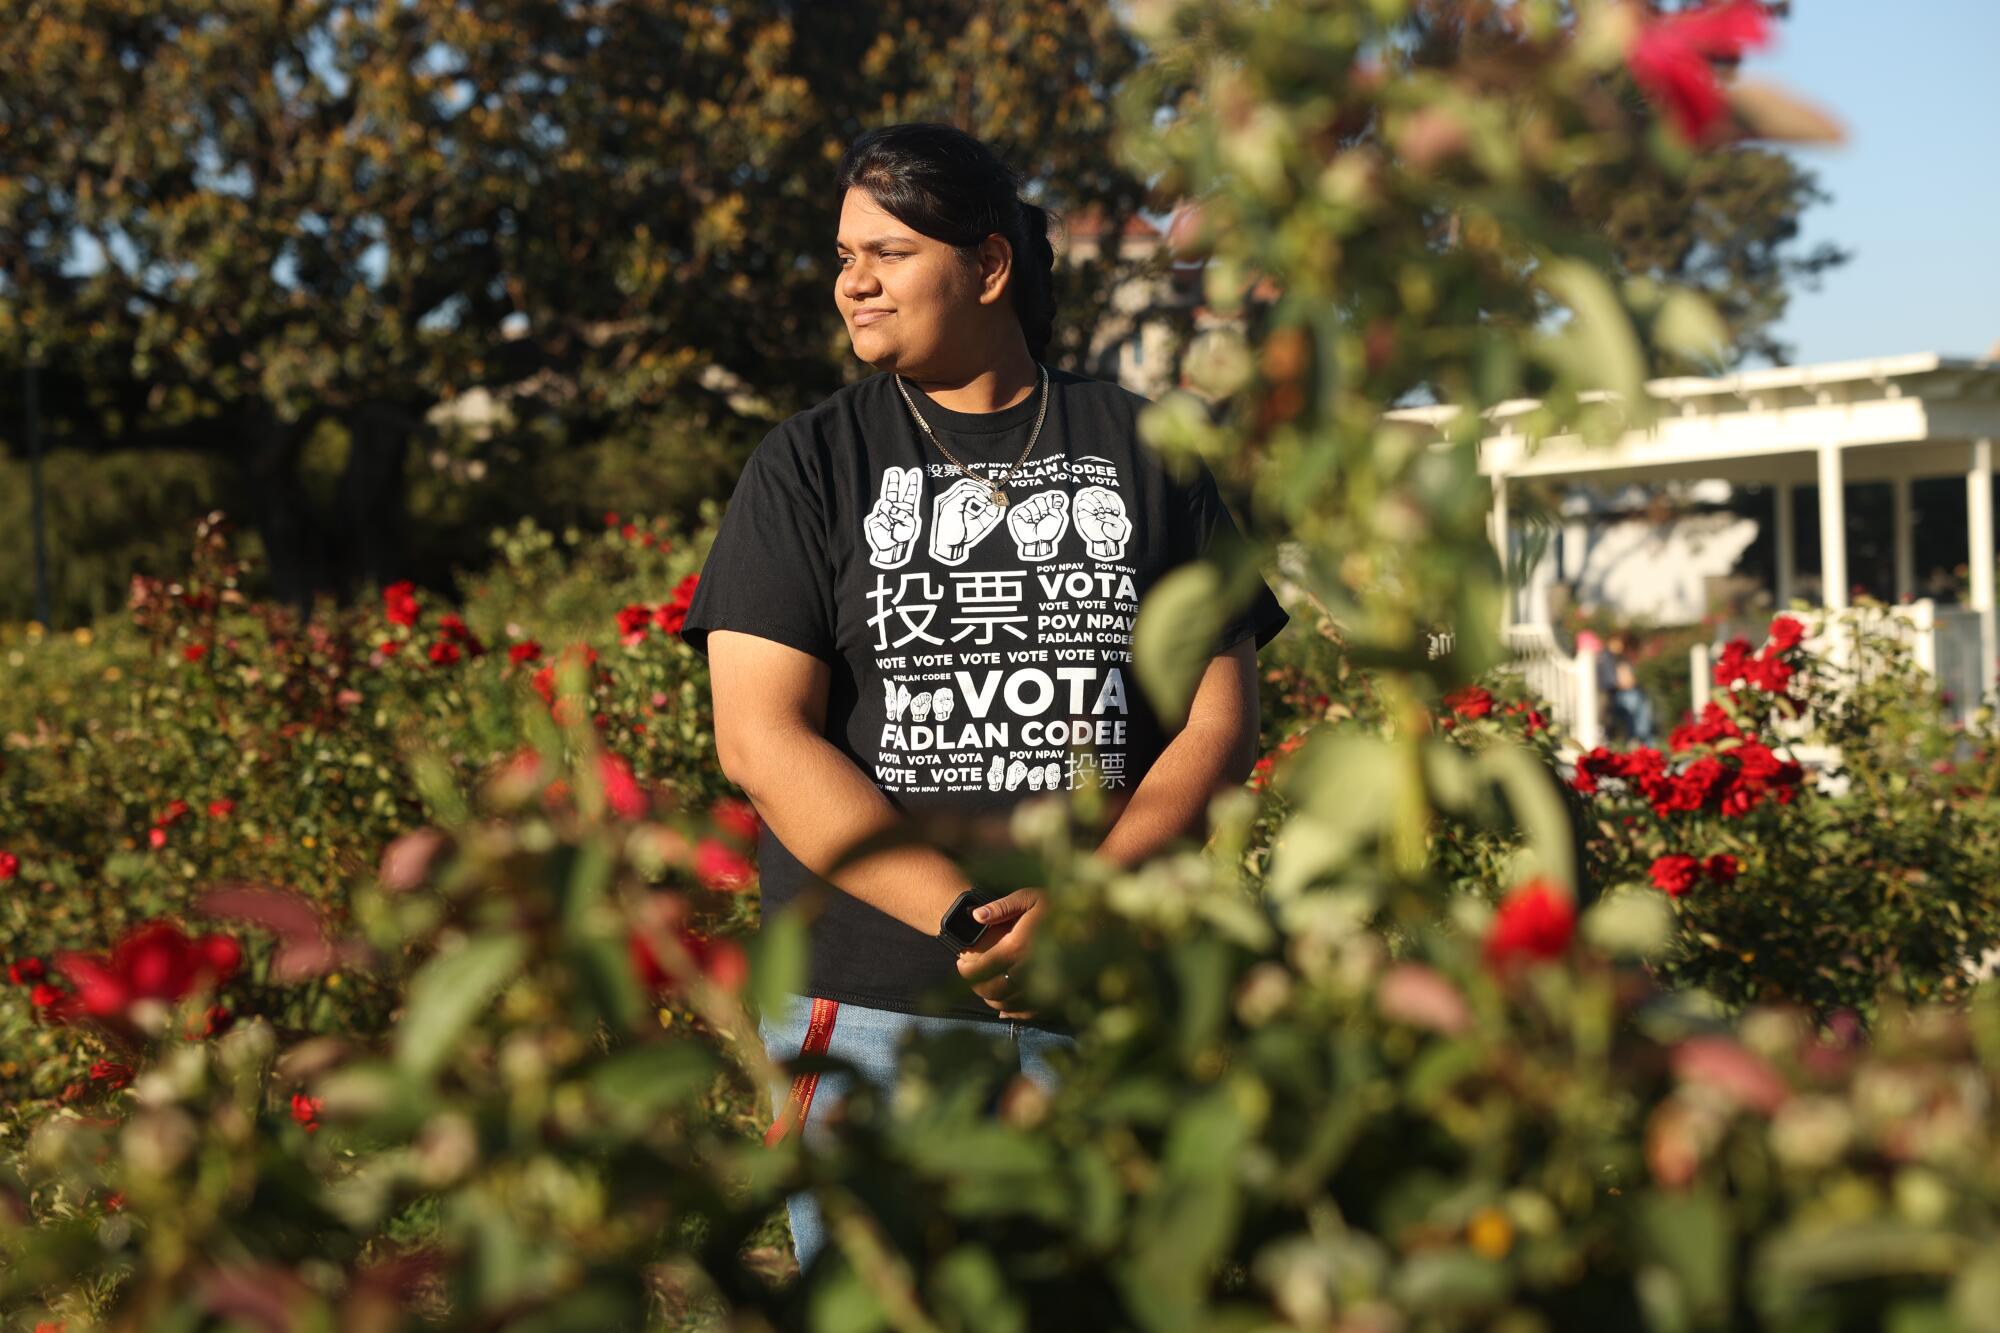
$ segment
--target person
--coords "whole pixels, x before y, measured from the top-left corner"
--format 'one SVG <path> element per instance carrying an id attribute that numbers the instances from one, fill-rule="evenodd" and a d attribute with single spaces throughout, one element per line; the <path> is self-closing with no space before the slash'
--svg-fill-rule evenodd
<path id="1" fill-rule="evenodd" d="M 1631 642 L 1623 632 L 1614 632 L 1599 659 L 1600 682 L 1607 695 L 1608 703 L 1606 715 L 1611 735 L 1615 739 L 1646 745 L 1653 743 L 1655 736 L 1652 702 L 1641 685 L 1630 654 Z"/>
<path id="2" fill-rule="evenodd" d="M 907 840 L 835 867 L 843 849 L 924 815 L 997 817 L 1026 799 L 1095 785 L 1112 817 L 1093 854 L 1128 866 L 1201 829 L 1210 797 L 1249 777 L 1258 737 L 1255 654 L 1289 619 L 1262 579 L 1217 635 L 1184 720 L 1158 717 L 1132 677 L 1132 625 L 1142 597 L 1163 574 L 1239 536 L 1206 467 L 1181 480 L 1140 442 L 1135 420 L 1145 400 L 1115 385 L 1046 366 L 1055 312 L 1048 221 L 990 145 L 949 126 L 905 123 L 862 134 L 840 162 L 834 299 L 856 357 L 878 370 L 776 426 L 751 453 L 732 492 L 681 633 L 709 662 L 718 762 L 758 811 L 762 903 L 768 918 L 809 895 L 806 983 L 758 1027 L 774 1062 L 814 1053 L 839 1058 L 886 1092 L 906 1033 L 968 1028 L 993 1036 L 1023 1075 L 1048 1088 L 1074 1033 L 1027 1008 L 1020 989 L 1045 899 L 1037 885 L 978 891 L 955 859 L 932 841 Z M 796 1131 L 814 1142 L 849 1088 L 840 1073 L 800 1073 L 772 1091 L 778 1112 L 767 1142 Z M 819 1203 L 803 1190 L 786 1204 L 797 1260 L 807 1268 L 825 1244 Z"/>

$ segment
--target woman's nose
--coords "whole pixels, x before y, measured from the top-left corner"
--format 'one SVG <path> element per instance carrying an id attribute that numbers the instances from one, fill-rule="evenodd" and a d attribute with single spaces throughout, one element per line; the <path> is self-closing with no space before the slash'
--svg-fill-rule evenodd
<path id="1" fill-rule="evenodd" d="M 879 291 L 879 284 L 869 267 L 858 260 L 849 264 L 842 273 L 840 285 L 841 294 L 849 300 L 861 300 Z"/>

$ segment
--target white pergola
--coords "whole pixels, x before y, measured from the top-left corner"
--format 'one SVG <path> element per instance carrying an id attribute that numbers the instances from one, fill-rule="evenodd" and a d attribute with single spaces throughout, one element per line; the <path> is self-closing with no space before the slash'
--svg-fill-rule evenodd
<path id="1" fill-rule="evenodd" d="M 1920 477 L 1961 476 L 1966 488 L 1969 582 L 1968 603 L 1943 617 L 1959 622 L 1966 655 L 1978 655 L 1960 675 L 1982 695 L 1995 686 L 2000 644 L 1995 615 L 1994 441 L 2000 439 L 2000 362 L 1925 354 L 1774 368 L 1711 378 L 1692 377 L 1652 379 L 1645 388 L 1661 409 L 1655 425 L 1600 446 L 1562 435 L 1531 441 L 1522 431 L 1523 420 L 1540 405 L 1534 400 L 1507 401 L 1488 411 L 1489 430 L 1479 444 L 1479 467 L 1493 484 L 1492 536 L 1498 549 L 1512 556 L 1507 489 L 1516 479 L 1541 478 L 1592 484 L 1655 483 L 1707 479 L 1772 486 L 1776 492 L 1776 602 L 1783 607 L 1793 598 L 1797 549 L 1791 500 L 1794 486 L 1818 486 L 1822 604 L 1831 612 L 1848 607 L 1847 485 L 1887 481 L 1893 494 L 1894 599 L 1903 602 L 1915 593 L 1911 483 Z M 1449 406 L 1392 411 L 1390 418 L 1438 428 L 1455 413 Z M 1518 641 L 1519 627 L 1510 597 L 1505 626 Z"/>

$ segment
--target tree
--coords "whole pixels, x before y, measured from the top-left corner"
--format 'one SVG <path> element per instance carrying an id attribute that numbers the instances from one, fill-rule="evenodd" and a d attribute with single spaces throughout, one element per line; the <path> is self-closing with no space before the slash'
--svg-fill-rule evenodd
<path id="1" fill-rule="evenodd" d="M 246 480 L 279 593 L 295 600 L 403 573 L 405 468 L 433 407 L 475 389 L 508 387 L 546 449 L 650 421 L 705 418 L 727 433 L 740 390 L 785 413 L 839 386 L 845 353 L 831 301 L 832 171 L 841 147 L 864 127 L 897 119 L 948 118 L 1001 143 L 1059 210 L 1099 206 L 1116 219 L 1136 209 L 1142 189 L 1110 153 L 1111 99 L 1137 52 L 1107 10 L 1055 0 L 887 0 L 865 5 L 659 0 L 604 6 L 244 0 L 217 6 L 165 0 L 85 0 L 30 8 L 0 31 L 8 88 L 0 114 L 0 363 L 40 362 L 51 446 L 199 449 L 227 458 Z M 325 495 L 306 474 L 313 450 L 336 455 Z M 1101 268 L 1082 275 L 1085 300 L 1111 276 Z M 0 422 L 20 419 L 8 375 Z"/>

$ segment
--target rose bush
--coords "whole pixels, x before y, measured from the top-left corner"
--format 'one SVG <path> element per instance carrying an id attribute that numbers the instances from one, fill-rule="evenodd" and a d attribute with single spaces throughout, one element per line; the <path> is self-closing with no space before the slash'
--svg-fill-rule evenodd
<path id="1" fill-rule="evenodd" d="M 1646 348 L 1711 352 L 1714 321 L 1689 294 L 1606 276 L 1601 249 L 1557 205 L 1580 173 L 1686 169 L 1691 153 L 1783 102 L 1731 100 L 1715 69 L 1762 35 L 1750 6 L 1666 19 L 1626 5 L 1164 2 L 1130 7 L 1154 63 L 1126 109 L 1130 162 L 1169 195 L 1190 194 L 1210 308 L 1253 316 L 1200 363 L 1220 409 L 1175 394 L 1146 418 L 1166 455 L 1202 454 L 1247 498 L 1245 529 L 1297 539 L 1298 652 L 1268 665 L 1269 745 L 1250 790 L 1216 796 L 1213 842 L 1122 871 L 1093 858 L 1091 813 L 1052 795 L 1020 807 L 1008 871 L 1051 889 L 1026 991 L 1081 1034 L 1053 1095 L 1017 1076 L 977 1034 L 917 1041 L 893 1096 L 857 1089 L 823 1149 L 758 1141 L 757 1091 L 773 1081 L 747 1013 L 796 984 L 800 919 L 773 919 L 746 949 L 749 814 L 720 800 L 696 663 L 668 637 L 702 544 L 611 515 L 600 534 L 504 533 L 504 558 L 455 599 L 397 586 L 377 605 L 302 618 L 244 601 L 215 530 L 190 581 L 135 587 L 135 625 L 86 644 L 6 645 L 34 689 L 8 693 L 1 797 L 16 985 L 0 995 L 10 1094 L 0 1172 L 0 1318 L 25 1326 L 530 1329 L 706 1326 L 945 1329 L 1980 1327 L 1990 1321 L 1999 1021 L 1984 994 L 1961 1008 L 1906 1009 L 1907 983 L 1868 1017 L 1757 1005 L 1735 1017 L 1658 984 L 1699 968 L 1674 926 L 1768 872 L 1766 848 L 1711 843 L 1807 811 L 1858 838 L 1871 818 L 1931 820 L 1905 786 L 1847 807 L 1805 791 L 1760 709 L 1794 688 L 1857 759 L 1850 796 L 1896 773 L 1870 706 L 1810 695 L 1786 646 L 1728 658 L 1741 709 L 1693 720 L 1684 751 L 1589 759 L 1590 793 L 1556 780 L 1545 714 L 1488 673 L 1504 580 L 1484 532 L 1491 487 L 1475 465 L 1480 410 L 1528 395 L 1544 404 L 1520 429 L 1604 437 L 1645 422 Z M 1135 628 L 1136 676 L 1150 694 L 1181 698 L 1238 585 L 1229 553 L 1161 583 Z M 161 993 L 107 1012 L 137 1035 L 32 1008 L 49 957 L 97 954 L 129 998 L 147 957 L 163 959 Z M 781 1198 L 806 1185 L 822 1192 L 833 1243 L 801 1281 L 777 1281 L 766 1249 Z M 1381 411 L 1418 393 L 1459 410 L 1437 444 Z M 1580 843 L 1567 813 L 1586 798 L 1624 809 L 1601 843 Z M 1806 974 L 1803 953 L 1765 971 L 1782 986 Z M 1632 877 L 1581 894 L 1603 862 Z"/>

